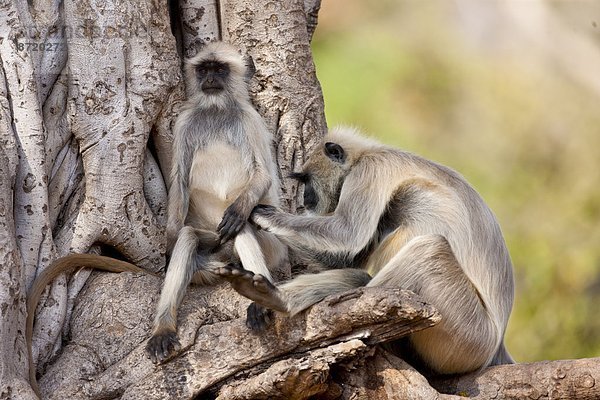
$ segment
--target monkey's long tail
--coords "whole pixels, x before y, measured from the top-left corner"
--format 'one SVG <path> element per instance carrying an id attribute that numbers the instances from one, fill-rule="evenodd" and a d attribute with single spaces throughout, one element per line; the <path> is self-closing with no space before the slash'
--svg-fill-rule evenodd
<path id="1" fill-rule="evenodd" d="M 27 297 L 26 341 L 29 359 L 29 371 L 30 383 L 37 396 L 41 399 L 41 394 L 37 383 L 35 369 L 32 352 L 32 339 L 34 315 L 40 298 L 46 286 L 58 276 L 62 273 L 78 267 L 94 268 L 110 272 L 140 272 L 149 273 L 133 264 L 123 261 L 104 256 L 89 254 L 71 254 L 56 260 L 36 277 Z"/>

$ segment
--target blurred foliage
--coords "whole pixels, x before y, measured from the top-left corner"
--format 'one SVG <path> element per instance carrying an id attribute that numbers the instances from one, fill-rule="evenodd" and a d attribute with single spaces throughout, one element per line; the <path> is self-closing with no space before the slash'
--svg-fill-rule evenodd
<path id="1" fill-rule="evenodd" d="M 500 222 L 515 266 L 516 298 L 506 338 L 508 348 L 519 362 L 600 356 L 600 322 L 597 307 L 600 296 L 600 94 L 573 79 L 539 49 L 513 35 L 508 47 L 493 45 L 501 41 L 485 38 L 483 45 L 470 40 L 473 34 L 462 29 L 455 2 L 324 0 L 313 45 L 317 73 L 324 93 L 328 123 L 356 125 L 385 142 L 420 154 L 456 169 L 466 177 L 494 210 Z M 578 7 L 578 2 L 562 2 L 551 9 L 571 27 L 585 26 L 585 33 L 598 43 L 600 36 L 600 9 L 597 4 Z M 511 31 L 510 22 L 500 21 L 492 31 L 497 39 Z"/>

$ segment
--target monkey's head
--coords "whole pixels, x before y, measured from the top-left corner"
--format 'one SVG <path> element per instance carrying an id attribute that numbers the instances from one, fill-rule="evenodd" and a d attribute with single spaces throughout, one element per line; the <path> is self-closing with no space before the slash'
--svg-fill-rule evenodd
<path id="1" fill-rule="evenodd" d="M 346 178 L 353 168 L 361 159 L 367 151 L 380 146 L 377 142 L 360 135 L 358 131 L 352 128 L 344 127 L 335 127 L 329 131 L 322 141 L 313 151 L 304 165 L 301 172 L 291 174 L 291 177 L 304 184 L 304 205 L 306 209 L 319 214 L 328 214 L 334 212 L 337 206 Z"/>
<path id="2" fill-rule="evenodd" d="M 233 46 L 223 42 L 212 42 L 206 44 L 193 58 L 186 60 L 185 69 L 187 84 L 191 96 L 201 101 L 216 105 L 227 98 L 243 100 L 248 98 L 247 80 L 253 72 L 253 64 L 247 66 L 242 56 Z"/>

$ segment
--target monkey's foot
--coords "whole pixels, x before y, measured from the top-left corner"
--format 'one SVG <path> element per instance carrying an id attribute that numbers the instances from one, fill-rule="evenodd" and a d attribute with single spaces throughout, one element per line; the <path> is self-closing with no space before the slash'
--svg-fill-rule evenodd
<path id="1" fill-rule="evenodd" d="M 155 364 L 162 363 L 171 357 L 175 351 L 180 350 L 181 346 L 177 336 L 176 332 L 172 331 L 164 331 L 166 332 L 154 334 L 149 340 L 146 346 L 146 352 L 149 359 Z"/>
<path id="2" fill-rule="evenodd" d="M 217 275 L 230 282 L 231 286 L 240 294 L 267 308 L 282 312 L 287 312 L 287 305 L 283 298 L 283 293 L 266 278 L 262 275 L 246 270 L 238 264 L 230 264 L 215 271 Z"/>
<path id="3" fill-rule="evenodd" d="M 261 331 L 265 329 L 272 321 L 273 311 L 253 302 L 248 306 L 247 311 L 246 326 L 250 329 L 254 331 Z"/>

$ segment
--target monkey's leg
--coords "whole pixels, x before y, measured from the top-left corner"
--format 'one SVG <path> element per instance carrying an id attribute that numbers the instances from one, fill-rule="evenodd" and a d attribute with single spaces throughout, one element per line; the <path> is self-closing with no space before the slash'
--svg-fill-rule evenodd
<path id="1" fill-rule="evenodd" d="M 371 278 L 365 271 L 357 269 L 346 269 L 330 270 L 314 274 L 301 275 L 276 287 L 263 277 L 241 268 L 229 266 L 218 271 L 219 275 L 230 282 L 235 290 L 239 293 L 255 302 L 248 307 L 247 314 L 247 326 L 252 329 L 257 330 L 263 329 L 269 321 L 269 314 L 264 308 L 294 315 L 302 311 L 330 295 L 340 293 L 358 287 L 366 285 Z"/>
<path id="2" fill-rule="evenodd" d="M 165 361 L 172 353 L 180 348 L 180 344 L 176 334 L 177 310 L 181 302 L 194 273 L 199 267 L 201 261 L 197 249 L 199 243 L 202 237 L 195 229 L 189 226 L 185 226 L 180 230 L 179 235 L 174 247 L 161 292 L 155 317 L 153 333 L 146 346 L 146 352 L 153 363 L 159 363 Z"/>
<path id="3" fill-rule="evenodd" d="M 282 268 L 288 263 L 288 248 L 274 235 L 263 230 L 254 230 L 257 239 L 260 245 L 266 263 L 266 267 L 273 273 L 277 273 L 277 271 L 282 271 Z"/>
<path id="4" fill-rule="evenodd" d="M 247 223 L 234 240 L 234 247 L 241 262 L 245 269 L 254 273 L 262 275 L 271 282 L 273 281 L 271 274 L 266 264 L 262 249 L 256 235 L 256 229 Z"/>
<path id="5" fill-rule="evenodd" d="M 494 323 L 476 288 L 464 273 L 446 239 L 440 235 L 426 235 L 413 238 L 378 272 L 367 286 L 376 286 L 397 287 L 412 290 L 436 307 L 442 316 L 441 322 L 431 328 L 415 333 L 408 338 L 409 345 L 401 355 L 419 366 L 424 366 L 438 374 L 449 374 L 469 372 L 487 365 L 493 357 L 500 342 L 502 334 Z"/>

